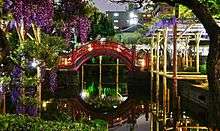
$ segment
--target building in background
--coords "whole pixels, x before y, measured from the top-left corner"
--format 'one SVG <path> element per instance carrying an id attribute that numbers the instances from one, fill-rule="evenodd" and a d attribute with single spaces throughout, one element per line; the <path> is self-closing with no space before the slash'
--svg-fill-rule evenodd
<path id="1" fill-rule="evenodd" d="M 129 17 L 129 15 L 127 11 L 106 11 L 106 13 L 109 19 L 111 19 L 114 25 L 114 29 L 119 31 L 124 29 L 128 27 L 129 25 L 129 21 L 128 23 Z"/>

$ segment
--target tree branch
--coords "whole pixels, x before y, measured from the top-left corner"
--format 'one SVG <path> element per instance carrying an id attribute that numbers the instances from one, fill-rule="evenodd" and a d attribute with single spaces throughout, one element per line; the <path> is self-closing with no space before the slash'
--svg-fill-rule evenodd
<path id="1" fill-rule="evenodd" d="M 175 2 L 170 0 L 151 0 L 155 3 L 162 2 L 169 4 L 171 6 L 175 6 Z"/>
<path id="2" fill-rule="evenodd" d="M 180 0 L 180 2 L 179 3 L 183 5 L 188 7 L 188 8 L 192 10 L 192 11 L 200 21 L 203 25 L 209 35 L 211 35 L 213 32 L 214 31 L 218 29 L 218 30 L 220 29 L 216 22 L 212 16 L 210 11 L 209 10 L 207 6 L 206 6 L 202 3 L 201 3 L 197 0 Z"/>
<path id="3" fill-rule="evenodd" d="M 139 5 L 139 6 L 134 9 L 139 9 L 144 6 L 143 5 L 142 2 L 143 4 L 144 0 L 109 0 L 110 2 L 119 3 L 135 3 Z"/>

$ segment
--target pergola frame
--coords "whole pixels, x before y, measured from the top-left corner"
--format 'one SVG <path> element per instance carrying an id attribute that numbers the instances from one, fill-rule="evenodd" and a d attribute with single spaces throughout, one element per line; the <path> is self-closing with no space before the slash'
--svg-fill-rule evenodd
<path id="1" fill-rule="evenodd" d="M 160 28 L 156 30 L 154 34 L 149 38 L 153 39 L 151 41 L 151 64 L 150 62 L 151 68 L 151 94 L 153 94 L 153 88 L 155 88 L 156 94 L 156 100 L 154 105 L 153 102 L 153 96 L 151 96 L 151 100 L 152 104 L 151 109 L 153 109 L 156 107 L 155 111 L 153 110 L 153 115 L 155 115 L 157 119 L 156 126 L 157 130 L 159 130 L 159 121 L 161 121 L 162 120 L 164 125 L 166 125 L 167 117 L 167 113 L 171 110 L 169 109 L 170 101 L 170 90 L 167 86 L 167 79 L 186 80 L 203 80 L 207 81 L 207 75 L 201 75 L 199 71 L 199 51 L 200 41 L 205 41 L 209 42 L 209 37 L 206 31 L 201 23 L 195 22 L 194 23 L 190 22 L 187 22 L 179 24 L 178 25 L 176 29 L 176 34 L 174 34 L 173 29 L 174 31 L 173 27 Z M 196 53 L 196 72 L 176 72 L 176 76 L 174 79 L 174 72 L 167 72 L 167 48 L 168 40 L 174 40 L 172 39 L 176 39 L 177 44 L 180 44 L 181 41 L 185 41 L 187 47 L 190 41 L 195 41 Z M 161 104 L 159 100 L 159 94 L 160 82 L 161 84 L 159 77 L 162 76 L 163 78 L 163 83 L 162 81 L 163 89 L 163 101 Z M 164 105 L 163 106 L 163 115 L 162 119 L 160 119 L 159 108 L 160 104 Z M 163 70 L 160 71 L 160 57 L 163 57 Z M 184 52 L 185 54 L 185 61 L 187 67 L 188 65 L 188 52 Z M 163 47 L 163 56 L 160 56 L 159 51 L 160 51 L 160 47 L 161 43 Z M 180 104 L 180 97 L 181 96 L 177 95 L 177 106 L 181 105 Z M 199 125 L 197 126 L 193 127 L 197 129 L 201 128 Z M 202 88 L 208 89 L 206 88 L 208 87 L 199 86 L 197 87 Z M 187 125 L 183 125 L 185 129 L 188 128 Z M 156 77 L 156 81 L 154 84 L 154 77 Z M 209 129 L 206 127 L 201 127 L 204 129 Z M 151 122 L 151 130 L 153 126 Z M 155 63 L 156 67 L 154 69 L 154 65 Z M 179 128 L 183 128 L 183 127 L 176 127 Z M 220 20 L 218 23 L 219 23 L 220 26 Z"/>

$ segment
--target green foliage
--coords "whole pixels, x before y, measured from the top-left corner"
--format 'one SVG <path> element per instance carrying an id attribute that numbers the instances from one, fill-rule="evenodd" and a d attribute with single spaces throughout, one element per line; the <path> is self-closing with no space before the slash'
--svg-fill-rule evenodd
<path id="1" fill-rule="evenodd" d="M 0 130 L 10 130 L 8 131 L 15 130 L 21 130 L 36 131 L 40 131 L 44 130 L 49 131 L 85 131 L 96 130 L 107 131 L 107 126 L 106 122 L 96 121 L 98 120 L 93 121 L 81 122 L 75 122 L 71 121 L 65 122 L 49 121 L 45 121 L 39 118 L 33 118 L 25 116 L 17 115 L 11 115 L 5 114 L 7 115 L 0 115 Z"/>
<path id="2" fill-rule="evenodd" d="M 191 11 L 193 10 L 191 10 L 185 6 L 181 5 L 179 7 L 179 17 L 182 19 L 189 19 L 195 17 L 194 13 Z"/>
<path id="3" fill-rule="evenodd" d="M 95 87 L 94 82 L 87 88 L 87 92 L 89 93 L 89 96 L 93 96 L 97 94 L 98 94 L 98 89 L 99 88 Z"/>
<path id="4" fill-rule="evenodd" d="M 86 4 L 85 8 L 84 6 L 84 12 L 85 16 L 89 17 L 89 18 L 93 16 L 96 11 L 97 13 L 98 9 L 94 6 L 89 4 Z"/>
<path id="5" fill-rule="evenodd" d="M 100 97 L 96 96 L 98 97 L 89 97 L 85 99 L 84 99 L 86 103 L 87 103 L 92 106 L 96 109 L 97 109 L 101 112 L 111 111 L 115 108 L 112 107 L 115 106 L 119 105 L 121 101 L 120 101 L 119 97 L 115 97 L 109 96 L 103 97 L 105 98 Z"/>
<path id="6" fill-rule="evenodd" d="M 61 37 L 55 36 L 51 36 L 47 34 L 42 34 L 42 39 L 41 46 L 38 51 L 39 52 L 35 52 L 39 54 L 38 56 L 40 60 L 44 60 L 44 61 L 49 68 L 56 66 L 58 61 L 57 61 L 60 54 L 61 53 L 66 49 L 66 47 L 65 40 Z M 35 57 L 37 55 L 36 53 Z"/>
<path id="7" fill-rule="evenodd" d="M 116 95 L 116 90 L 111 88 L 104 88 L 103 90 L 103 94 L 106 96 L 116 96 L 117 94 Z"/>
<path id="8" fill-rule="evenodd" d="M 212 14 L 214 18 L 220 19 L 220 1 L 218 0 L 199 0 L 208 7 Z"/>
<path id="9" fill-rule="evenodd" d="M 31 105 L 35 105 L 40 104 L 38 100 L 37 102 L 37 99 L 33 97 L 26 96 L 22 96 L 20 99 L 21 104 L 30 106 Z"/>
<path id="10" fill-rule="evenodd" d="M 188 67 L 184 69 L 184 71 L 189 72 L 195 72 L 196 70 L 196 68 L 194 67 Z"/>
<path id="11" fill-rule="evenodd" d="M 0 84 L 6 85 L 10 85 L 9 84 L 11 80 L 10 76 L 0 76 Z"/>
<path id="12" fill-rule="evenodd" d="M 34 87 L 38 85 L 39 80 L 36 75 L 34 76 L 29 76 L 29 77 L 25 75 L 23 75 L 22 79 L 22 83 L 24 87 Z"/>
<path id="13" fill-rule="evenodd" d="M 132 33 L 123 33 L 117 34 L 114 36 L 114 40 L 120 42 L 122 42 L 126 44 L 137 44 L 137 41 L 142 38 L 141 34 L 136 32 Z"/>
<path id="14" fill-rule="evenodd" d="M 207 71 L 206 64 L 202 64 L 201 66 L 200 64 L 200 70 L 201 74 L 205 74 L 203 75 L 207 74 Z"/>
<path id="15" fill-rule="evenodd" d="M 114 36 L 113 35 L 115 34 L 114 27 L 112 21 L 113 20 L 111 20 L 104 14 L 100 12 L 96 12 L 96 14 L 95 12 L 93 16 L 91 16 L 91 18 L 92 22 L 91 27 L 90 37 L 94 39 L 99 35 L 102 37 Z"/>
<path id="16" fill-rule="evenodd" d="M 106 126 L 106 121 L 104 121 L 100 119 L 94 119 L 93 122 L 94 125 L 95 123 L 95 126 L 99 126 L 104 127 Z"/>
<path id="17" fill-rule="evenodd" d="M 45 62 L 47 67 L 51 68 L 55 66 L 56 66 L 59 54 L 66 48 L 65 41 L 63 38 L 56 36 L 51 36 L 47 34 L 42 33 L 41 42 L 41 43 L 36 44 L 35 40 L 28 39 L 23 42 L 19 44 L 17 35 L 14 32 L 10 37 L 9 39 L 11 44 L 12 50 L 11 58 L 15 61 L 14 62 L 20 65 L 25 68 L 26 67 L 28 66 L 28 61 L 23 61 L 21 60 L 23 56 L 28 60 L 32 60 L 34 58 L 41 61 Z"/>
<path id="18" fill-rule="evenodd" d="M 151 43 L 150 38 L 148 38 L 144 36 L 140 37 L 137 41 L 137 44 L 146 44 L 147 45 Z"/>

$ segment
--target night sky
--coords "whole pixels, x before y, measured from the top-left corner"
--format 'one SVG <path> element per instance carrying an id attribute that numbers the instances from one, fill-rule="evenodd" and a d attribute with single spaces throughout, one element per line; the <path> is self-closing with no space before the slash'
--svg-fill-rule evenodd
<path id="1" fill-rule="evenodd" d="M 125 10 L 127 6 L 125 4 L 121 4 L 113 3 L 109 2 L 109 0 L 93 0 L 97 8 L 99 8 L 102 12 L 109 11 L 124 11 Z"/>

